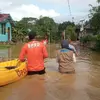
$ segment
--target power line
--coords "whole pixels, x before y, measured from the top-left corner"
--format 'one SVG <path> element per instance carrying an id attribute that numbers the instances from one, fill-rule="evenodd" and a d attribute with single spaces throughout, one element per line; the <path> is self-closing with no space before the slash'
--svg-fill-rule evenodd
<path id="1" fill-rule="evenodd" d="M 73 23 L 74 21 L 74 17 L 72 15 L 70 4 L 69 0 L 67 0 L 68 4 L 69 11 L 72 21 Z"/>
<path id="2" fill-rule="evenodd" d="M 67 0 L 69 11 L 69 13 L 72 19 L 72 23 L 74 21 L 74 17 L 72 15 L 70 3 L 70 0 Z M 87 16 L 89 19 L 89 14 L 87 14 L 84 16 L 79 20 L 84 19 L 86 19 Z M 99 11 L 99 13 L 100 13 L 100 12 Z"/>
<path id="3" fill-rule="evenodd" d="M 67 0 L 68 4 L 68 5 L 70 16 L 72 16 L 71 12 L 71 8 L 70 5 L 69 0 Z"/>

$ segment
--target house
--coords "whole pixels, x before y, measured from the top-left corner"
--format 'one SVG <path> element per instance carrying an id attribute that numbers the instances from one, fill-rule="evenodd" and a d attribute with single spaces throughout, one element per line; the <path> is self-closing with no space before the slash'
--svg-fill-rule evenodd
<path id="1" fill-rule="evenodd" d="M 13 21 L 10 15 L 11 14 L 0 14 L 0 42 L 7 42 L 12 40 L 12 25 L 14 25 Z"/>
<path id="2" fill-rule="evenodd" d="M 93 35 L 93 33 L 94 29 L 92 28 L 91 28 L 90 24 L 86 24 L 88 25 L 84 25 L 84 28 L 81 32 L 81 26 L 77 26 L 75 32 L 76 30 L 77 36 L 78 39 L 83 36 L 89 35 Z"/>

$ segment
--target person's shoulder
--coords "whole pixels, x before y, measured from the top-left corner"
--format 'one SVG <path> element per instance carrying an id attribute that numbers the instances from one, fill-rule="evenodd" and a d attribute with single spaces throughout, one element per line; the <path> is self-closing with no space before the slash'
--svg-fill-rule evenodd
<path id="1" fill-rule="evenodd" d="M 69 44 L 69 46 L 74 47 L 72 44 Z"/>
<path id="2" fill-rule="evenodd" d="M 25 43 L 24 42 L 23 47 L 25 47 L 29 44 L 27 43 Z"/>
<path id="3" fill-rule="evenodd" d="M 73 54 L 73 51 L 69 50 L 69 52 Z"/>
<path id="4" fill-rule="evenodd" d="M 43 42 L 39 41 L 35 41 L 35 43 L 39 44 L 40 47 L 44 45 Z"/>
<path id="5" fill-rule="evenodd" d="M 29 41 L 31 42 L 27 42 L 26 45 L 30 44 L 34 41 Z"/>
<path id="6" fill-rule="evenodd" d="M 60 49 L 59 52 L 62 53 L 66 53 L 70 51 L 69 49 L 63 48 L 64 49 Z"/>
<path id="7" fill-rule="evenodd" d="M 39 41 L 36 41 L 36 43 L 38 43 L 40 47 L 44 47 L 45 46 L 43 42 Z"/>
<path id="8" fill-rule="evenodd" d="M 26 44 L 29 44 L 40 43 L 39 41 L 35 40 L 36 41 L 31 41 Z"/>
<path id="9" fill-rule="evenodd" d="M 69 47 L 75 49 L 75 47 L 71 44 L 69 44 Z"/>
<path id="10" fill-rule="evenodd" d="M 39 45 L 43 45 L 43 41 L 38 41 L 37 42 L 41 44 Z"/>

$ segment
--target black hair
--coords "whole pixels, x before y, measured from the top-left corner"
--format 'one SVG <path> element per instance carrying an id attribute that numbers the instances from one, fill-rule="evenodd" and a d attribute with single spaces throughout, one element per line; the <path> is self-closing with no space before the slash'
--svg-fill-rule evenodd
<path id="1" fill-rule="evenodd" d="M 35 39 L 36 35 L 37 35 L 35 31 L 31 31 L 30 33 L 29 31 L 28 37 L 29 35 L 29 40 Z"/>

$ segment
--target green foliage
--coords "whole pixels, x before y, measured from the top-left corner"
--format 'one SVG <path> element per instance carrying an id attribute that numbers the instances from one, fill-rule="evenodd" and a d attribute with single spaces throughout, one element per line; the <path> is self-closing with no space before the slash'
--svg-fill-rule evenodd
<path id="1" fill-rule="evenodd" d="M 96 36 L 96 41 L 95 48 L 96 50 L 100 50 L 100 34 L 99 34 L 97 35 Z"/>
<path id="2" fill-rule="evenodd" d="M 4 49 L 12 47 L 10 45 L 6 45 L 0 44 L 0 49 Z"/>
<path id="3" fill-rule="evenodd" d="M 89 5 L 91 6 L 90 13 L 90 24 L 94 30 L 95 35 L 96 34 L 99 34 L 100 32 L 100 22 L 99 24 L 100 20 L 100 5 L 93 7 L 95 6 Z"/>
<path id="4" fill-rule="evenodd" d="M 100 3 L 100 0 L 97 0 L 98 3 Z"/>
<path id="5" fill-rule="evenodd" d="M 12 30 L 12 34 L 13 32 L 12 37 L 12 41 L 15 42 L 19 41 L 23 41 L 25 37 L 25 35 L 22 31 L 21 33 L 21 30 L 19 30 L 13 27 Z"/>
<path id="6" fill-rule="evenodd" d="M 58 37 L 57 36 L 58 29 L 58 25 L 56 24 L 52 18 L 46 17 L 41 17 L 36 23 L 37 30 L 36 30 L 39 35 L 42 36 L 44 36 L 47 32 L 49 35 L 50 40 L 52 43 L 55 39 L 56 41 Z"/>
<path id="7" fill-rule="evenodd" d="M 61 39 L 61 35 L 62 31 L 66 29 L 67 25 L 68 27 L 69 25 L 74 27 L 75 25 L 75 24 L 68 21 L 69 22 L 64 22 L 61 24 L 59 24 L 55 23 L 53 19 L 48 17 L 43 17 L 41 15 L 39 19 L 38 19 L 30 17 L 28 18 L 23 18 L 19 21 L 14 22 L 17 24 L 15 25 L 17 26 L 13 27 L 12 32 L 13 33 L 12 36 L 12 38 L 13 36 L 12 41 L 16 42 L 19 41 L 24 41 L 26 36 L 28 35 L 29 30 L 33 30 L 36 31 L 38 36 L 40 37 L 44 37 L 45 34 L 49 34 L 50 43 L 51 42 L 55 42 L 60 40 Z M 72 39 L 75 34 L 72 32 L 70 35 Z"/>
<path id="8" fill-rule="evenodd" d="M 99 50 L 100 52 L 100 5 L 93 7 L 95 6 L 89 5 L 91 6 L 90 13 L 90 24 L 94 30 L 94 33 L 97 34 L 93 36 L 91 41 L 94 41 L 95 43 L 94 48 L 95 50 Z M 97 0 L 98 3 L 100 3 L 100 0 Z M 90 37 L 89 36 L 89 38 L 90 38 Z M 88 39 L 87 38 L 87 40 L 88 40 Z"/>
<path id="9" fill-rule="evenodd" d="M 94 33 L 93 31 L 94 35 L 89 35 L 81 37 L 80 42 L 84 44 L 86 44 L 90 42 L 94 44 L 91 45 L 93 46 L 92 49 L 95 50 L 99 50 L 100 52 L 100 5 L 96 6 L 92 6 L 91 3 L 89 6 L 91 7 L 89 17 L 90 18 L 89 21 L 90 27 L 93 29 Z M 100 3 L 100 0 L 97 0 L 98 3 Z M 86 23 L 85 22 L 85 24 L 86 24 Z"/>
<path id="10" fill-rule="evenodd" d="M 75 32 L 75 27 L 74 27 L 70 25 L 68 26 L 67 27 L 65 33 L 66 33 L 66 37 L 72 39 L 70 40 L 75 41 L 77 38 L 77 36 Z"/>
<path id="11" fill-rule="evenodd" d="M 97 35 L 89 35 L 82 37 L 81 36 L 80 42 L 84 44 L 91 42 L 94 42 L 95 44 L 93 48 L 91 49 L 100 51 L 100 34 Z"/>
<path id="12" fill-rule="evenodd" d="M 87 43 L 94 40 L 93 36 L 91 35 L 88 35 L 81 37 L 80 42 L 85 43 Z"/>
<path id="13" fill-rule="evenodd" d="M 60 32 L 61 31 L 65 30 L 67 26 L 73 26 L 74 28 L 75 24 L 72 22 L 68 22 L 70 21 L 66 22 L 68 21 L 64 22 L 60 24 L 59 24 L 58 28 Z"/>

